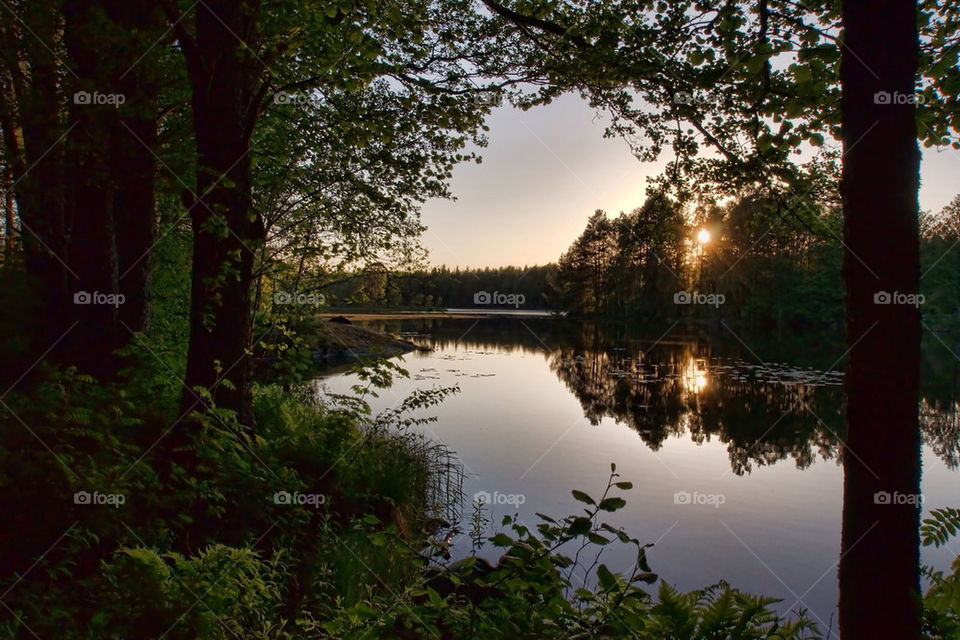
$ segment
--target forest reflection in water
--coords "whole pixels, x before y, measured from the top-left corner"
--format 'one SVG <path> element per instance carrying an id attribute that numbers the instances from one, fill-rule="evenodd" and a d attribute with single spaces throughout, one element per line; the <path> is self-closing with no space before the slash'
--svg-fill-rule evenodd
<path id="1" fill-rule="evenodd" d="M 748 591 L 783 598 L 784 612 L 799 603 L 814 612 L 824 630 L 836 612 L 838 589 L 834 576 L 840 552 L 844 468 L 843 358 L 846 348 L 842 335 L 772 333 L 747 330 L 737 324 L 692 327 L 585 323 L 543 318 L 436 318 L 372 321 L 373 327 L 403 336 L 429 350 L 407 353 L 402 364 L 411 374 L 371 401 L 374 411 L 389 410 L 415 389 L 459 386 L 460 392 L 421 412 L 437 419 L 424 428 L 425 437 L 449 447 L 464 466 L 462 531 L 468 530 L 471 498 L 484 493 L 523 497 L 523 502 L 488 505 L 491 524 L 514 512 L 526 523 L 538 522 L 536 513 L 559 515 L 579 512 L 581 505 L 571 497 L 570 489 L 591 490 L 604 481 L 611 462 L 634 487 L 612 523 L 655 545 L 655 568 L 673 585 L 690 590 L 724 579 Z M 920 410 L 924 444 L 922 457 L 924 510 L 956 505 L 959 422 L 957 416 L 958 347 L 945 348 L 946 336 L 925 335 Z M 329 392 L 347 392 L 357 376 L 332 374 L 317 383 Z M 923 562 L 943 570 L 954 558 L 947 549 L 923 549 Z M 723 508 L 678 502 L 678 494 L 723 495 Z M 628 568 L 636 557 L 610 549 L 609 566 Z M 471 552 L 470 538 L 457 536 L 450 551 L 455 559 Z"/>
<path id="2" fill-rule="evenodd" d="M 376 322 L 378 328 L 403 335 L 420 344 L 441 351 L 455 346 L 512 352 L 516 350 L 543 355 L 553 373 L 577 399 L 587 420 L 595 426 L 607 417 L 634 430 L 648 447 L 656 452 L 670 436 L 688 438 L 698 444 L 716 439 L 727 446 L 731 468 L 737 474 L 749 473 L 756 465 L 770 465 L 788 458 L 801 470 L 818 459 L 838 461 L 845 430 L 843 416 L 843 336 L 775 335 L 763 332 L 750 333 L 724 325 L 709 327 L 642 327 L 613 323 L 580 323 L 551 319 L 496 318 L 475 320 L 441 318 Z M 919 409 L 923 440 L 950 470 L 958 468 L 960 429 L 958 382 L 960 361 L 938 335 L 924 340 L 923 376 Z"/>

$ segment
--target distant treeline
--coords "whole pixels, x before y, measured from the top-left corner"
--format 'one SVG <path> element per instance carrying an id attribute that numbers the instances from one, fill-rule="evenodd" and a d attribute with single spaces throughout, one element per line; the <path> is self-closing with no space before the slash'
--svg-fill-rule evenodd
<path id="1" fill-rule="evenodd" d="M 546 309 L 564 311 L 574 317 L 613 318 L 635 321 L 711 320 L 784 328 L 827 327 L 839 330 L 843 327 L 844 291 L 841 274 L 843 256 L 841 215 L 838 206 L 814 202 L 786 203 L 761 195 L 748 195 L 722 204 L 712 203 L 688 212 L 666 196 L 652 195 L 641 207 L 613 218 L 598 209 L 588 220 L 584 230 L 555 264 L 471 269 L 436 268 L 409 272 L 370 271 L 348 275 L 325 289 L 329 307 L 416 309 L 471 308 Z M 921 214 L 921 307 L 926 318 L 937 326 L 953 325 L 957 318 L 960 293 L 960 196 L 941 211 Z M 884 292 L 893 297 L 900 292 L 875 291 L 882 303 Z"/>
<path id="2" fill-rule="evenodd" d="M 573 315 L 644 320 L 704 319 L 784 328 L 825 327 L 843 329 L 844 291 L 841 275 L 843 257 L 841 212 L 837 204 L 785 201 L 750 193 L 725 204 L 712 203 L 689 212 L 667 197 L 652 195 L 640 208 L 612 219 L 599 210 L 589 218 L 584 232 L 559 259 L 556 271 L 550 274 L 546 299 Z M 960 196 L 941 211 L 921 213 L 921 297 L 917 300 L 927 321 L 939 326 L 955 326 L 960 298 L 960 238 L 958 229 Z M 899 293 L 874 291 L 880 305 Z"/>
<path id="3" fill-rule="evenodd" d="M 437 267 L 427 270 L 393 273 L 375 270 L 348 276 L 326 289 L 328 307 L 346 307 L 422 308 L 427 309 L 462 308 L 548 309 L 549 305 L 547 295 L 549 288 L 548 282 L 557 268 L 553 264 L 524 267 L 512 266 L 480 269 Z"/>

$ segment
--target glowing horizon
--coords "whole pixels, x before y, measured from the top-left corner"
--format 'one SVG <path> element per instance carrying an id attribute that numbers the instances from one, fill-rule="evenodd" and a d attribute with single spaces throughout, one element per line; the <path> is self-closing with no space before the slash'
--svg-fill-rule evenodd
<path id="1" fill-rule="evenodd" d="M 633 156 L 626 142 L 619 138 L 602 138 L 607 117 L 599 115 L 577 96 L 567 95 L 544 107 L 538 107 L 525 112 L 507 106 L 496 109 L 488 118 L 490 146 L 480 150 L 484 163 L 457 166 L 450 189 L 457 201 L 433 200 L 424 205 L 422 221 L 429 227 L 421 240 L 430 253 L 428 260 L 430 266 L 465 267 L 528 266 L 555 262 L 584 229 L 587 219 L 599 208 L 612 217 L 643 205 L 648 177 L 659 176 L 666 162 L 642 163 Z M 922 150 L 920 208 L 937 211 L 950 202 L 959 190 L 953 177 L 960 173 L 960 152 L 939 152 L 935 149 Z"/>

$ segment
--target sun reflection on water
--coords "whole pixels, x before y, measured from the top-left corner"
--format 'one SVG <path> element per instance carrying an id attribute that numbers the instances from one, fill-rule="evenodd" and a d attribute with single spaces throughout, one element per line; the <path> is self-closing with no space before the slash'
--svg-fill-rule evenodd
<path id="1" fill-rule="evenodd" d="M 685 390 L 692 393 L 697 394 L 704 390 L 708 384 L 707 371 L 707 361 L 703 358 L 690 358 L 681 375 L 681 380 Z"/>

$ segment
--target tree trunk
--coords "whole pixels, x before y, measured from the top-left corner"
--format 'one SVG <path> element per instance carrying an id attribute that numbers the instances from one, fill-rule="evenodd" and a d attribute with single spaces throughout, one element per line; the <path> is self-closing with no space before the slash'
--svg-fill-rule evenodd
<path id="1" fill-rule="evenodd" d="M 190 208 L 194 238 L 190 320 L 191 328 L 186 376 L 187 387 L 182 400 L 182 411 L 201 408 L 193 389 L 199 386 L 209 391 L 216 407 L 235 411 L 241 424 L 253 427 L 250 362 L 247 354 L 251 343 L 252 312 L 250 294 L 255 253 L 265 237 L 262 219 L 252 208 L 249 150 L 250 138 L 258 109 L 257 90 L 262 69 L 243 49 L 235 34 L 242 34 L 248 46 L 255 50 L 258 3 L 217 0 L 196 7 L 195 59 L 191 65 L 192 102 L 198 151 L 197 198 Z"/>
<path id="2" fill-rule="evenodd" d="M 7 160 L 5 160 L 5 165 L 3 169 L 4 215 L 4 235 L 5 239 L 4 250 L 4 263 L 9 266 L 15 254 L 16 249 L 15 228 L 15 212 L 14 197 L 12 187 L 14 178 L 13 173 Z"/>
<path id="3" fill-rule="evenodd" d="M 913 103 L 918 47 L 915 1 L 893 0 L 880 7 L 868 0 L 844 0 L 843 7 L 845 42 L 841 66 L 844 159 L 841 189 L 845 219 L 844 281 L 846 285 L 847 341 L 850 348 L 845 385 L 848 437 L 844 452 L 844 492 L 839 621 L 843 640 L 910 639 L 920 638 L 918 509 L 919 477 L 918 385 L 920 365 L 920 320 L 918 308 L 893 295 L 916 294 L 919 286 L 918 211 L 919 160 Z M 883 297 L 874 302 L 877 292 L 887 292 L 890 299 Z"/>
<path id="4" fill-rule="evenodd" d="M 113 42 L 117 37 L 113 27 L 102 20 L 102 4 L 97 0 L 68 0 L 64 3 L 65 39 L 71 67 L 77 76 L 76 91 L 69 97 L 71 120 L 76 124 L 68 138 L 70 265 L 77 277 L 72 315 L 78 322 L 69 339 L 68 362 L 83 371 L 101 378 L 112 376 L 116 368 L 113 352 L 120 344 L 119 309 L 123 302 L 119 296 L 119 277 L 113 206 L 114 190 L 111 141 L 118 135 L 117 90 L 109 81 L 110 75 L 105 68 L 111 64 L 103 61 L 104 42 Z M 107 97 L 114 102 L 98 104 L 97 96 Z M 103 296 L 113 296 L 111 303 Z"/>
<path id="5" fill-rule="evenodd" d="M 132 131 L 122 130 L 114 142 L 116 165 L 117 188 L 114 194 L 115 227 L 120 291 L 126 299 L 118 311 L 124 343 L 130 339 L 130 332 L 145 331 L 149 328 L 149 309 L 148 298 L 151 272 L 149 254 L 157 237 L 154 211 L 155 197 L 155 159 L 144 144 L 154 146 L 158 132 L 155 119 L 129 116 L 120 120 Z"/>
<path id="6" fill-rule="evenodd" d="M 15 206 L 14 183 L 26 170 L 23 155 L 23 147 L 19 119 L 17 115 L 17 97 L 14 87 L 12 73 L 17 66 L 20 54 L 19 47 L 15 45 L 9 47 L 0 58 L 0 126 L 2 153 L 4 225 L 4 262 L 9 266 L 16 252 L 15 226 L 16 222 Z M 9 26 L 0 28 L 0 37 L 15 44 L 17 39 Z"/>
<path id="7" fill-rule="evenodd" d="M 72 325 L 67 316 L 72 300 L 70 272 L 66 265 L 67 253 L 64 183 L 64 127 L 62 122 L 59 63 L 53 51 L 38 43 L 55 43 L 59 41 L 58 12 L 46 2 L 26 2 L 23 17 L 24 25 L 39 42 L 26 51 L 31 76 L 26 86 L 14 79 L 14 85 L 19 84 L 17 93 L 25 163 L 28 169 L 16 187 L 17 204 L 21 223 L 21 236 L 28 281 L 34 292 L 33 332 L 30 338 L 30 355 L 56 357 L 59 353 L 57 346 Z"/>
<path id="8" fill-rule="evenodd" d="M 119 320 L 124 341 L 131 339 L 129 331 L 147 331 L 149 324 L 148 296 L 151 268 L 149 256 L 156 239 L 155 193 L 156 159 L 152 149 L 156 147 L 159 82 L 154 59 L 145 57 L 129 68 L 127 59 L 136 60 L 144 49 L 152 52 L 161 48 L 149 49 L 164 31 L 163 15 L 156 7 L 150 8 L 124 0 L 103 0 L 120 34 L 132 34 L 123 40 L 124 63 L 116 70 L 114 84 L 127 99 L 119 110 L 120 126 L 113 142 L 113 172 L 117 186 L 114 195 L 115 224 L 120 291 L 126 298 L 119 310 Z"/>
<path id="9" fill-rule="evenodd" d="M 78 78 L 70 109 L 75 126 L 69 137 L 69 161 L 70 265 L 78 280 L 75 288 L 86 295 L 86 303 L 72 307 L 77 324 L 68 341 L 67 362 L 102 379 L 115 375 L 119 363 L 113 352 L 128 343 L 133 332 L 146 328 L 149 255 L 154 236 L 154 153 L 151 148 L 156 140 L 157 85 L 153 78 L 152 58 L 137 59 L 155 43 L 161 15 L 119 0 L 68 0 L 64 3 L 65 37 L 71 68 Z M 104 52 L 109 51 L 115 58 L 105 61 Z M 104 294 L 115 296 L 104 301 Z"/>

